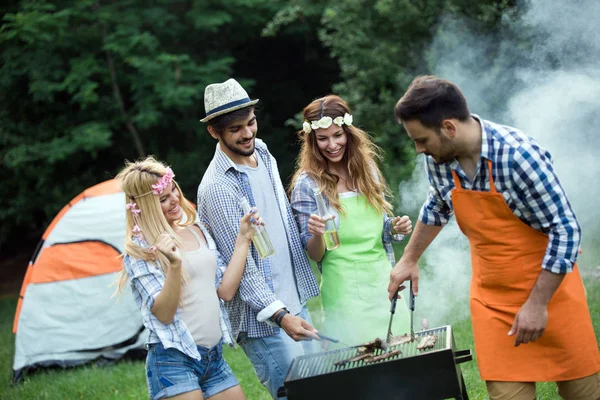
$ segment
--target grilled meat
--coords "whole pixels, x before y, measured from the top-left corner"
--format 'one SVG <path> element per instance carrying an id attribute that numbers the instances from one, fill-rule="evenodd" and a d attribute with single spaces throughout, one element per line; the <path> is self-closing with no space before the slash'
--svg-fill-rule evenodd
<path id="1" fill-rule="evenodd" d="M 341 366 L 346 364 L 349 363 L 357 361 L 370 359 L 373 358 L 373 353 L 365 353 L 357 356 L 346 359 L 340 360 L 333 363 L 333 365 L 337 366 Z"/>
<path id="2" fill-rule="evenodd" d="M 427 335 L 422 337 L 418 345 L 417 344 L 417 349 L 421 350 L 429 348 L 433 348 L 439 336 L 435 335 Z"/>
<path id="3" fill-rule="evenodd" d="M 359 348 L 360 349 L 364 349 L 363 353 L 366 352 L 372 352 L 376 349 L 386 350 L 388 346 L 388 344 L 384 341 L 379 338 L 377 338 L 373 341 L 362 344 Z"/>
<path id="4" fill-rule="evenodd" d="M 411 342 L 413 340 L 410 335 L 411 334 L 404 334 L 406 335 L 393 336 L 387 344 L 391 347 L 392 346 L 400 345 L 402 344 Z"/>
<path id="5" fill-rule="evenodd" d="M 388 349 L 388 344 L 380 339 L 381 338 L 377 338 L 373 341 L 365 343 L 357 348 L 358 355 L 347 359 L 340 360 L 334 363 L 335 366 L 340 366 L 349 363 L 362 360 L 366 362 L 373 362 L 372 358 L 378 358 L 385 354 L 375 357 L 374 354 L 376 349 L 384 350 L 384 351 Z M 384 359 L 393 355 L 400 354 L 395 351 L 392 355 L 386 353 L 384 357 L 379 359 Z"/>
<path id="6" fill-rule="evenodd" d="M 389 358 L 393 357 L 397 355 L 402 354 L 402 350 L 395 350 L 393 351 L 387 352 L 380 354 L 380 355 L 365 359 L 365 362 L 368 363 L 380 361 Z"/>

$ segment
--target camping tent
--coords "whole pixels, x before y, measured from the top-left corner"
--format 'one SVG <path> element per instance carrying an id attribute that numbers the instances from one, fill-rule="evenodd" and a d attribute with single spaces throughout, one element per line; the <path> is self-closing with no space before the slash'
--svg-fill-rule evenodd
<path id="1" fill-rule="evenodd" d="M 89 188 L 76 197 L 59 212 L 45 232 L 29 264 L 21 289 L 12 332 L 16 334 L 13 381 L 18 383 L 27 371 L 40 367 L 55 366 L 65 367 L 79 365 L 92 360 L 115 360 L 125 356 L 141 357 L 145 354 L 144 343 L 149 333 L 143 326 L 140 313 L 128 287 L 115 297 L 116 282 L 122 269 L 120 255 L 124 250 L 125 227 L 125 198 L 116 180 L 109 180 Z"/>

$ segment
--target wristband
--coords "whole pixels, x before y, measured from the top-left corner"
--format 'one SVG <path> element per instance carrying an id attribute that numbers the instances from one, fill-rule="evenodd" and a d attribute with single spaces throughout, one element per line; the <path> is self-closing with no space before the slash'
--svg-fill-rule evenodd
<path id="1" fill-rule="evenodd" d="M 281 323 L 286 314 L 290 313 L 289 312 L 286 308 L 280 310 L 275 313 L 271 320 L 278 326 L 281 327 Z"/>

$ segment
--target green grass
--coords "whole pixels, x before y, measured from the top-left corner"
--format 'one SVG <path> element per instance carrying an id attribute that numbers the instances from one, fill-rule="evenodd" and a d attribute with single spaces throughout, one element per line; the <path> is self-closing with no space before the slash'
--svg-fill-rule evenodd
<path id="1" fill-rule="evenodd" d="M 122 362 L 105 366 L 87 366 L 65 370 L 50 370 L 37 373 L 27 377 L 24 382 L 12 388 L 10 382 L 14 349 L 14 336 L 11 331 L 16 302 L 16 298 L 1 298 L 0 306 L 0 399 L 103 399 L 148 399 L 143 362 Z M 259 383 L 249 362 L 241 350 L 226 348 L 225 357 L 233 370 L 249 400 L 270 400 L 268 393 Z M 486 399 L 485 383 L 481 382 L 475 360 L 461 365 L 471 400 Z M 600 338 L 600 281 L 586 281 L 589 302 L 597 338 Z M 473 342 L 470 319 L 460 321 L 448 321 L 452 324 L 457 347 L 461 349 L 473 348 Z M 538 399 L 547 400 L 559 399 L 554 383 L 543 383 L 538 385 L 537 391 Z M 308 305 L 312 313 L 319 312 L 319 301 L 315 299 Z"/>

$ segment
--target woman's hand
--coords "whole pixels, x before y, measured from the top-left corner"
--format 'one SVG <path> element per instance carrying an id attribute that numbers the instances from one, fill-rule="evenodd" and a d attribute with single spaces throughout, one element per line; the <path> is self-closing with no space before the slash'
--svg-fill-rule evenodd
<path id="1" fill-rule="evenodd" d="M 162 253 L 164 254 L 171 264 L 171 266 L 176 268 L 181 266 L 181 262 L 182 258 L 181 253 L 174 240 L 172 236 L 167 233 L 163 233 L 159 238 L 155 244 L 156 248 Z"/>
<path id="2" fill-rule="evenodd" d="M 253 207 L 250 212 L 244 215 L 240 220 L 239 235 L 245 239 L 251 242 L 252 237 L 256 231 L 256 225 L 265 225 L 256 208 L 257 207 Z"/>
<path id="3" fill-rule="evenodd" d="M 308 231 L 312 236 L 321 237 L 324 235 L 326 227 L 325 222 L 329 220 L 334 218 L 334 215 L 329 218 L 325 219 L 315 214 L 311 214 L 310 218 L 308 222 Z"/>
<path id="4" fill-rule="evenodd" d="M 393 219 L 391 223 L 391 233 L 396 234 L 409 235 L 412 231 L 412 223 L 407 215 L 400 217 L 398 216 Z"/>

